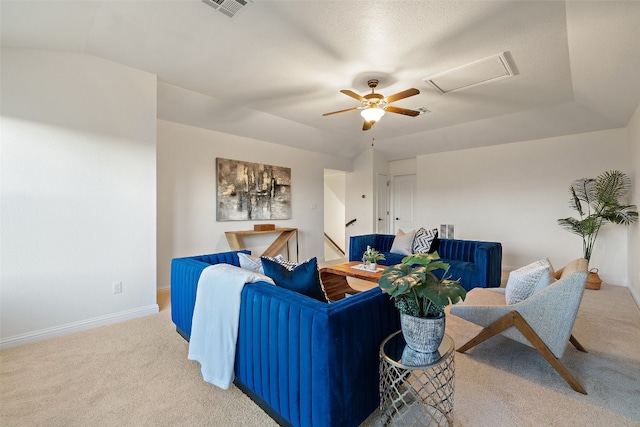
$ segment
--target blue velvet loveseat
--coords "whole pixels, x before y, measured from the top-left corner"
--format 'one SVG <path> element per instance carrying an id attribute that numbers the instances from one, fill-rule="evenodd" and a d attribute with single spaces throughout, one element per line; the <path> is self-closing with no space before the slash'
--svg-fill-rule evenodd
<path id="1" fill-rule="evenodd" d="M 328 304 L 265 282 L 246 284 L 241 295 L 240 319 L 235 362 L 235 383 L 281 425 L 331 427 L 360 425 L 378 406 L 379 347 L 384 338 L 400 328 L 398 312 L 389 297 L 377 288 Z M 179 333 L 187 339 L 191 333 L 191 324 L 199 276 L 203 269 L 212 264 L 225 263 L 240 266 L 236 251 L 173 259 L 171 270 L 171 296 L 172 318 Z"/>
<path id="2" fill-rule="evenodd" d="M 500 243 L 479 241 L 448 239 L 436 239 L 430 251 L 437 251 L 440 257 L 451 266 L 448 273 L 452 279 L 460 279 L 460 284 L 468 291 L 476 287 L 500 287 L 501 280 L 502 247 Z M 395 236 L 387 234 L 368 234 L 350 237 L 349 256 L 349 261 L 362 261 L 362 257 L 368 246 L 374 248 L 385 255 L 385 259 L 377 263 L 384 265 L 394 265 L 400 263 L 404 255 L 390 252 Z M 441 270 L 436 272 L 436 274 L 442 274 Z"/>

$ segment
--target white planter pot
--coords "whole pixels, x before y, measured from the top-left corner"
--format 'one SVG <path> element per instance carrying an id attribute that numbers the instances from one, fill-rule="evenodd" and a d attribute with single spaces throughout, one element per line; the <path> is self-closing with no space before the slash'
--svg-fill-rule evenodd
<path id="1" fill-rule="evenodd" d="M 411 349 L 421 353 L 432 353 L 437 351 L 443 339 L 445 330 L 445 315 L 443 311 L 440 316 L 436 318 L 421 318 L 408 315 L 401 313 L 401 326 L 404 337 L 407 344 Z"/>
<path id="2" fill-rule="evenodd" d="M 375 262 L 367 261 L 369 260 L 365 260 L 363 261 L 365 269 L 369 271 L 376 271 L 377 267 L 377 265 Z"/>

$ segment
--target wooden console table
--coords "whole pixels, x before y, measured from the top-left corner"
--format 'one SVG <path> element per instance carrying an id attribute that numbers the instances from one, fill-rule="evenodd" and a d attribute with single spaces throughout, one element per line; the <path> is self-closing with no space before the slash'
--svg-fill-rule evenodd
<path id="1" fill-rule="evenodd" d="M 280 233 L 273 242 L 260 256 L 265 256 L 274 257 L 279 254 L 283 246 L 287 245 L 287 255 L 290 260 L 288 243 L 291 238 L 295 236 L 296 240 L 296 261 L 298 261 L 298 239 L 297 228 L 277 228 L 273 230 L 254 231 L 256 230 L 232 231 L 227 231 L 225 234 L 231 250 L 239 250 L 243 249 L 239 239 L 243 236 L 247 236 L 271 233 Z"/>

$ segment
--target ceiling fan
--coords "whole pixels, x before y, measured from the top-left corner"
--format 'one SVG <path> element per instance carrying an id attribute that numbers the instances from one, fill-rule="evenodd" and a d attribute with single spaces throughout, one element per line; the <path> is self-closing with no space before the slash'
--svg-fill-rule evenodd
<path id="1" fill-rule="evenodd" d="M 371 93 L 363 96 L 357 94 L 350 90 L 341 90 L 340 92 L 361 102 L 362 106 L 326 113 L 322 116 L 327 116 L 340 113 L 357 110 L 361 110 L 361 114 L 364 119 L 363 131 L 368 130 L 387 112 L 405 115 L 413 117 L 420 115 L 420 111 L 397 107 L 390 105 L 391 103 L 420 93 L 418 89 L 412 88 L 403 91 L 387 97 L 385 97 L 378 93 L 374 93 L 379 81 L 376 79 L 372 79 L 367 82 L 371 89 Z"/>

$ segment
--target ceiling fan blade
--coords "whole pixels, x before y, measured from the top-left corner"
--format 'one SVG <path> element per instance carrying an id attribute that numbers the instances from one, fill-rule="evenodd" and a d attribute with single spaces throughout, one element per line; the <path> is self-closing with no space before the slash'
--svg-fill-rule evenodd
<path id="1" fill-rule="evenodd" d="M 352 107 L 354 108 L 350 108 L 342 110 L 326 113 L 323 114 L 323 116 L 327 116 L 340 113 L 347 112 L 359 109 L 359 107 Z"/>
<path id="2" fill-rule="evenodd" d="M 420 111 L 413 110 L 391 106 L 386 106 L 385 111 L 409 116 L 413 117 L 417 116 L 421 114 Z"/>
<path id="3" fill-rule="evenodd" d="M 358 94 L 350 90 L 341 90 L 340 92 L 357 100 L 361 102 L 366 102 L 366 99 Z"/>
<path id="4" fill-rule="evenodd" d="M 365 120 L 363 126 L 362 130 L 365 131 L 369 130 L 374 125 L 368 121 Z"/>
<path id="5" fill-rule="evenodd" d="M 385 102 L 389 103 L 402 99 L 419 94 L 419 90 L 414 88 L 411 88 L 389 96 L 385 98 Z"/>

